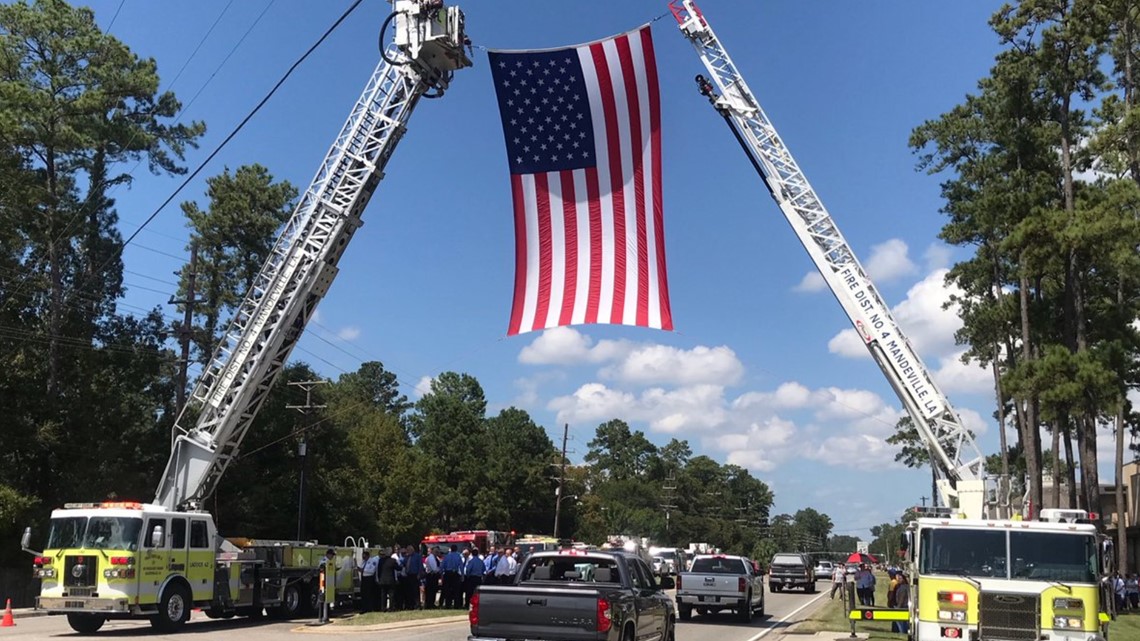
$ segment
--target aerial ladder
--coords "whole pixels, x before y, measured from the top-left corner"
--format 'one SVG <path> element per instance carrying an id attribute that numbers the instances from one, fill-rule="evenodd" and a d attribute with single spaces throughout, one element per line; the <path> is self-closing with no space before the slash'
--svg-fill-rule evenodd
<path id="1" fill-rule="evenodd" d="M 31 528 L 25 530 L 21 547 L 35 556 L 33 575 L 41 581 L 37 607 L 54 614 L 65 614 L 73 630 L 92 634 L 109 619 L 147 617 L 162 631 L 177 630 L 197 607 L 211 617 L 257 616 L 265 610 L 286 618 L 309 612 L 319 592 L 324 603 L 353 598 L 355 565 L 368 543 L 354 540 L 326 553 L 312 542 L 221 537 L 204 505 L 238 454 L 241 443 L 316 308 L 339 271 L 337 265 L 353 235 L 419 100 L 444 94 L 456 70 L 471 66 L 463 13 L 436 0 L 392 0 L 393 9 L 380 30 L 395 26 L 395 38 L 380 50 L 381 59 L 235 315 L 176 422 L 176 438 L 152 503 L 113 501 L 68 504 L 52 512 L 46 550 L 31 550 Z"/>
<path id="2" fill-rule="evenodd" d="M 197 509 L 216 488 L 227 467 L 235 460 L 240 444 L 316 308 L 339 271 L 338 262 L 361 221 L 361 215 L 382 178 L 385 167 L 405 131 L 409 117 L 420 99 L 439 97 L 447 88 L 455 70 L 472 65 L 467 55 L 462 12 L 456 7 L 444 7 L 440 0 L 397 0 L 384 28 L 394 19 L 396 37 L 387 47 L 370 80 L 280 236 L 191 394 L 191 401 L 176 420 L 177 437 L 153 503 L 172 509 Z"/>
<path id="3" fill-rule="evenodd" d="M 981 519 L 989 505 L 984 474 L 984 458 L 973 436 L 965 426 L 893 318 L 891 312 L 857 258 L 702 13 L 692 0 L 673 0 L 668 4 L 684 36 L 691 42 L 710 76 L 697 75 L 698 89 L 724 118 L 773 198 L 902 403 L 929 452 L 943 507 L 956 504 L 962 514 Z"/>

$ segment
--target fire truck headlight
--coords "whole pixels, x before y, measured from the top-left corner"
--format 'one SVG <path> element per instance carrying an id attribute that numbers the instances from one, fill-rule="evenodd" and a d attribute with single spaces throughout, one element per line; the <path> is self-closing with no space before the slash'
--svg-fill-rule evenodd
<path id="1" fill-rule="evenodd" d="M 966 622 L 966 611 L 954 611 L 940 610 L 938 613 L 938 618 L 945 621 Z"/>
<path id="2" fill-rule="evenodd" d="M 1083 627 L 1083 619 L 1075 617 L 1059 616 L 1054 618 L 1054 629 L 1079 629 Z"/>
<path id="3" fill-rule="evenodd" d="M 1073 611 L 1083 613 L 1084 609 L 1083 600 L 1078 598 L 1054 598 L 1053 603 L 1053 609 L 1056 611 Z"/>

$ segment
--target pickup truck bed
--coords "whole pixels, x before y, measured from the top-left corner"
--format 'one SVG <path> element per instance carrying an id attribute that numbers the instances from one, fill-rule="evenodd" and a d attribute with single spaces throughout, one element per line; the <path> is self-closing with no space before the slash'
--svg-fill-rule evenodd
<path id="1" fill-rule="evenodd" d="M 631 554 L 615 551 L 553 551 L 534 553 L 526 559 L 514 585 L 482 585 L 473 597 L 469 618 L 471 629 L 468 641 L 519 639 L 542 641 L 618 641 L 624 639 L 673 641 L 675 627 L 675 610 L 672 602 L 662 590 L 672 586 L 672 579 L 662 579 L 660 584 L 654 583 L 651 570 L 643 560 Z"/>

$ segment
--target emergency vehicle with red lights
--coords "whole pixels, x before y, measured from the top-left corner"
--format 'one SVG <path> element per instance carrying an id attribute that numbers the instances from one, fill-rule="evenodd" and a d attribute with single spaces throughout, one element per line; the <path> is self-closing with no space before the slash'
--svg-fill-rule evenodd
<path id="1" fill-rule="evenodd" d="M 499 548 L 513 544 L 515 537 L 514 532 L 505 532 L 489 530 L 467 530 L 441 534 L 429 534 L 421 541 L 421 545 L 428 550 L 436 546 L 445 552 L 452 544 L 457 545 L 458 550 L 475 548 L 485 553 L 493 546 Z"/>
<path id="2" fill-rule="evenodd" d="M 209 616 L 259 615 L 266 610 L 291 616 L 309 603 L 315 572 L 324 564 L 326 547 L 303 542 L 223 539 L 204 505 L 237 455 L 243 439 L 298 340 L 338 272 L 338 262 L 362 221 L 362 216 L 420 98 L 437 98 L 447 89 L 455 71 L 471 65 L 462 11 L 439 0 L 392 0 L 392 11 L 381 30 L 393 24 L 396 36 L 381 48 L 379 62 L 316 174 L 281 233 L 175 423 L 177 436 L 153 501 L 69 504 L 52 512 L 45 550 L 32 551 L 30 527 L 24 534 L 21 547 L 35 555 L 34 574 L 42 581 L 36 607 L 53 614 L 65 614 L 74 631 L 93 634 L 110 618 L 148 617 L 159 630 L 172 631 L 186 623 L 193 608 L 202 608 Z M 351 592 L 355 566 L 353 558 L 364 546 L 347 541 L 336 553 L 336 580 L 325 587 Z"/>

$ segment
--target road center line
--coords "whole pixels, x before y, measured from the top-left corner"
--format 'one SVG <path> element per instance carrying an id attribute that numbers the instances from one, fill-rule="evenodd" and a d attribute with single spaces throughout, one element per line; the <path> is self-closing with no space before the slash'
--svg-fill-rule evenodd
<path id="1" fill-rule="evenodd" d="M 777 621 L 774 622 L 772 626 L 766 628 L 746 641 L 757 641 L 776 629 L 775 624 L 783 623 L 820 599 L 828 594 L 825 592 L 821 592 L 818 596 L 803 604 L 801 606 Z"/>

